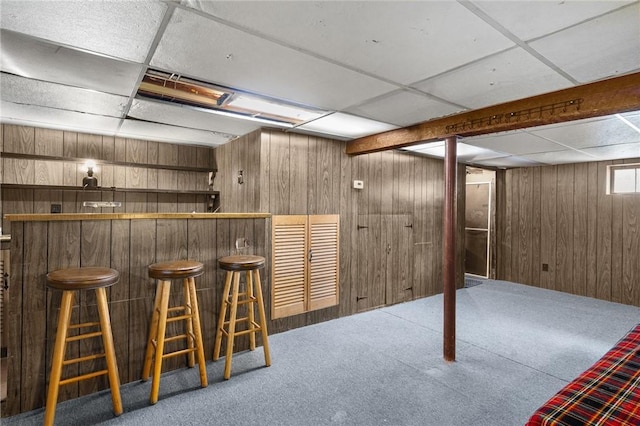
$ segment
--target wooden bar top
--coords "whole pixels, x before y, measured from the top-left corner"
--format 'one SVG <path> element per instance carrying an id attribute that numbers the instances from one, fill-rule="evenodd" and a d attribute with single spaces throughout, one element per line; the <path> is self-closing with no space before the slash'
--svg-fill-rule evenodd
<path id="1" fill-rule="evenodd" d="M 9 214 L 5 215 L 5 219 L 12 221 L 67 221 L 90 220 L 120 220 L 143 219 L 240 219 L 271 218 L 271 213 L 59 213 L 55 214 Z"/>

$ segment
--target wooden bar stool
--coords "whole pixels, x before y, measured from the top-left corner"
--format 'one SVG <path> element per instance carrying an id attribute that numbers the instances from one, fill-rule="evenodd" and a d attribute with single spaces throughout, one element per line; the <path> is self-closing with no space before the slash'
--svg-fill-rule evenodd
<path id="1" fill-rule="evenodd" d="M 152 360 L 154 365 L 150 403 L 154 404 L 158 401 L 159 384 L 163 359 L 184 354 L 188 355 L 188 367 L 193 367 L 195 363 L 194 356 L 194 351 L 198 358 L 201 386 L 206 388 L 208 385 L 198 305 L 195 283 L 195 278 L 203 274 L 204 264 L 191 260 L 180 260 L 153 264 L 148 267 L 149 277 L 153 278 L 158 280 L 154 306 L 153 310 L 142 375 L 142 380 L 146 381 L 150 375 Z M 183 305 L 169 307 L 169 300 L 171 285 L 171 280 L 182 279 L 183 283 Z M 167 322 L 185 321 L 185 333 L 167 337 L 166 332 Z M 164 354 L 164 344 L 175 340 L 186 339 L 186 348 Z"/>
<path id="2" fill-rule="evenodd" d="M 109 313 L 105 288 L 111 286 L 119 281 L 119 272 L 113 269 L 101 267 L 82 267 L 57 270 L 47 274 L 47 284 L 51 289 L 62 290 L 62 296 L 51 369 L 49 386 L 46 403 L 44 424 L 48 426 L 54 423 L 56 405 L 60 386 L 103 375 L 108 375 L 114 412 L 116 416 L 122 414 L 123 410 L 120 393 L 120 386 Z M 79 290 L 95 290 L 96 294 L 99 317 L 99 322 L 91 322 L 71 324 L 71 314 L 75 293 Z M 65 359 L 66 343 L 101 336 L 105 353 L 88 355 L 72 359 Z M 105 357 L 106 369 L 80 375 L 61 380 L 63 366 Z M 68 336 L 69 330 L 77 330 L 91 328 L 92 331 L 85 331 L 73 336 Z M 97 326 L 99 331 L 94 331 Z"/>
<path id="3" fill-rule="evenodd" d="M 226 336 L 227 340 L 224 379 L 230 379 L 234 339 L 238 335 L 250 334 L 250 350 L 256 350 L 255 335 L 259 330 L 261 332 L 266 366 L 271 365 L 267 328 L 262 293 L 259 270 L 264 267 L 265 261 L 264 257 L 249 255 L 231 255 L 218 260 L 220 268 L 227 271 L 223 293 L 223 298 L 218 319 L 213 358 L 214 362 L 219 359 L 222 339 L 222 334 Z M 242 271 L 246 271 L 246 289 L 245 293 L 240 293 L 239 288 L 240 277 Z M 238 305 L 248 304 L 246 317 L 237 318 Z M 236 324 L 246 322 L 247 328 L 236 332 Z M 254 319 L 254 303 L 258 307 L 259 324 Z M 230 306 L 230 312 L 228 322 L 226 318 L 226 313 Z M 230 295 L 232 281 L 233 287 Z M 255 282 L 255 294 L 253 286 Z"/>

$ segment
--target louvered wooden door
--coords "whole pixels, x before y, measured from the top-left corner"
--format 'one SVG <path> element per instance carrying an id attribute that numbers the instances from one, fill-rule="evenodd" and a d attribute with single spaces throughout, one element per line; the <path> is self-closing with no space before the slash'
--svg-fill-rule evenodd
<path id="1" fill-rule="evenodd" d="M 280 318 L 326 307 L 338 304 L 339 215 L 285 215 L 287 216 L 272 216 L 272 239 L 273 243 L 272 268 L 272 318 Z"/>

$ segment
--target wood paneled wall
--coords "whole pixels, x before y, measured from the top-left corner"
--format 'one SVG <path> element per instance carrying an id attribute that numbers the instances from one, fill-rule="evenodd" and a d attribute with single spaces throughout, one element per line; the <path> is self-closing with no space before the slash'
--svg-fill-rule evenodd
<path id="1" fill-rule="evenodd" d="M 631 305 L 640 306 L 640 198 L 639 194 L 621 195 L 606 195 L 606 174 L 608 165 L 626 162 L 637 163 L 640 159 L 622 161 L 583 163 L 531 168 L 512 169 L 498 173 L 498 278 L 560 291 Z"/>
<path id="2" fill-rule="evenodd" d="M 222 211 L 261 211 L 279 215 L 296 214 L 340 214 L 340 306 L 277 320 L 270 332 L 276 332 L 319 322 L 382 306 L 440 293 L 442 289 L 442 249 L 444 170 L 443 161 L 393 151 L 350 157 L 346 155 L 344 142 L 318 137 L 264 129 L 217 148 L 215 154 L 219 172 L 214 187 L 222 192 Z M 463 285 L 465 167 L 459 168 L 458 210 L 460 235 L 458 259 L 461 266 L 458 283 Z M 351 188 L 355 179 L 364 181 L 364 189 L 358 190 Z M 244 184 L 237 184 L 237 170 L 244 170 Z"/>
<path id="3" fill-rule="evenodd" d="M 61 204 L 64 213 L 89 212 L 206 212 L 208 199 L 206 195 L 180 193 L 180 191 L 209 191 L 208 171 L 188 171 L 189 167 L 215 170 L 212 148 L 113 137 L 56 130 L 3 124 L 2 133 L 1 184 L 46 185 L 77 187 L 79 191 L 21 188 L 3 188 L 0 209 L 1 214 L 24 213 L 50 213 L 50 204 Z M 82 180 L 85 175 L 84 162 L 77 159 L 93 159 L 98 167 L 96 174 L 100 187 L 134 190 L 139 188 L 140 192 L 81 191 Z M 122 207 L 117 209 L 95 209 L 81 206 L 84 201 L 122 201 Z M 12 158 L 8 153 L 44 156 L 40 158 Z M 3 232 L 10 233 L 10 223 L 3 221 Z M 175 191 L 175 193 L 155 193 L 144 190 L 158 190 Z"/>
<path id="4" fill-rule="evenodd" d="M 217 258 L 236 253 L 235 242 L 238 237 L 248 237 L 254 243 L 245 253 L 263 255 L 270 259 L 270 251 L 265 244 L 264 236 L 268 232 L 265 219 L 187 219 L 97 220 L 41 222 L 14 222 L 11 246 L 11 287 L 7 293 L 9 322 L 7 335 L 2 338 L 8 340 L 8 397 L 2 415 L 7 416 L 42 407 L 45 401 L 46 383 L 50 370 L 61 292 L 48 289 L 46 285 L 46 272 L 59 268 L 85 266 L 106 266 L 120 271 L 120 281 L 108 289 L 109 306 L 121 384 L 140 380 L 149 323 L 153 306 L 156 283 L 148 277 L 147 268 L 150 263 L 185 258 L 197 259 L 205 264 L 205 273 L 196 279 L 205 351 L 208 361 L 212 353 L 225 271 L 218 269 Z M 108 388 L 106 377 L 102 377 L 61 387 L 60 401 Z M 81 292 L 74 309 L 74 321 L 96 317 L 94 292 Z M 92 339 L 85 342 L 69 344 L 68 354 L 82 355 L 91 350 Z M 163 361 L 163 372 L 186 366 L 186 357 L 172 357 Z M 269 274 L 262 274 L 266 302 L 270 300 Z M 248 339 L 236 340 L 236 350 L 248 349 Z M 182 294 L 181 284 L 175 282 L 171 294 Z M 194 369 L 193 384 L 200 382 Z"/>

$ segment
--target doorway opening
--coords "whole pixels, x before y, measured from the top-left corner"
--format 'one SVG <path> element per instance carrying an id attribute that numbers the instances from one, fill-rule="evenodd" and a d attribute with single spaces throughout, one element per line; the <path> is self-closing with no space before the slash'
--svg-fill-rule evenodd
<path id="1" fill-rule="evenodd" d="M 495 187 L 495 171 L 472 167 L 466 167 L 465 232 L 465 286 L 479 284 L 482 279 L 495 278 L 495 249 L 496 245 L 494 227 L 495 229 L 495 206 L 496 202 Z"/>

